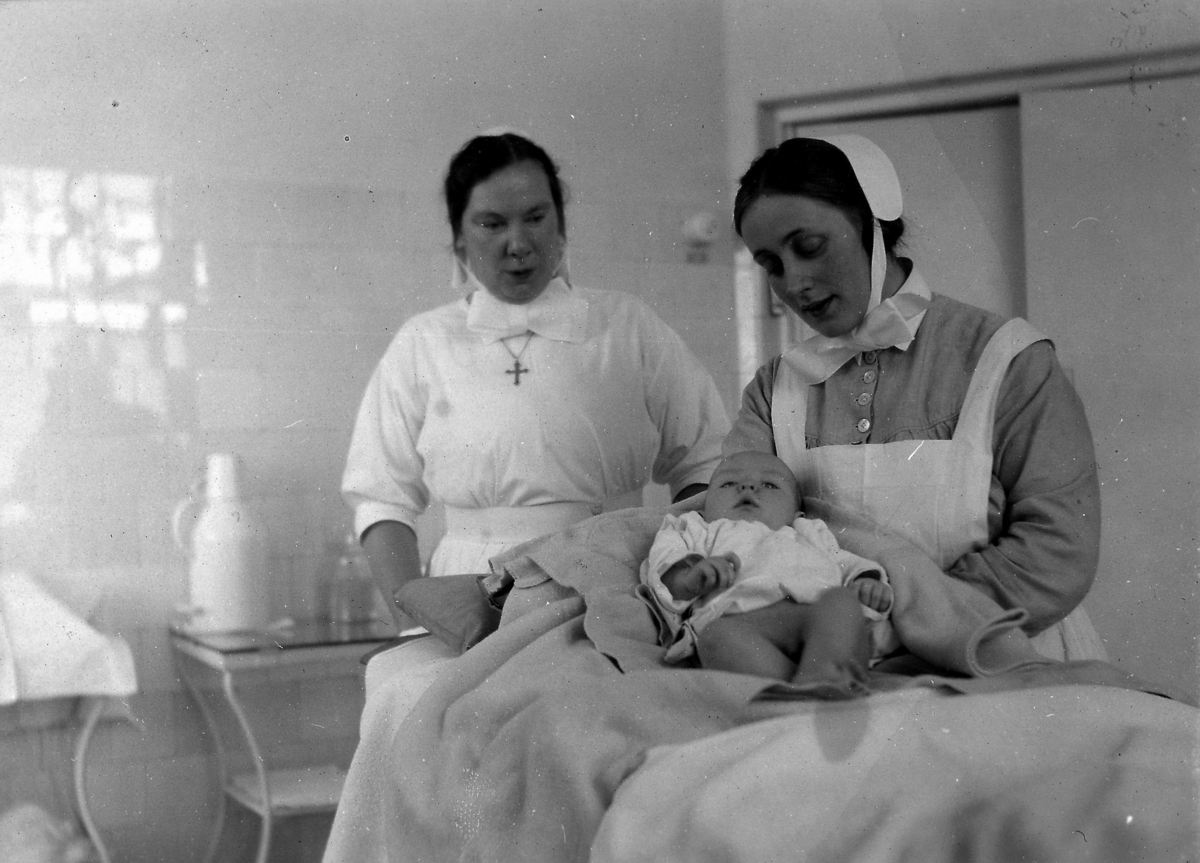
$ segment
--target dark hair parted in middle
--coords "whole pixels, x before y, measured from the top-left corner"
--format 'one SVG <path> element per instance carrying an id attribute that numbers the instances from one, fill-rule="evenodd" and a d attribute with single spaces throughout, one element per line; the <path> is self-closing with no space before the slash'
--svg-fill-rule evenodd
<path id="1" fill-rule="evenodd" d="M 873 243 L 873 214 L 848 158 L 839 148 L 826 141 L 810 138 L 792 138 L 758 156 L 740 179 L 734 203 L 734 227 L 740 236 L 743 217 L 751 205 L 761 197 L 773 195 L 799 195 L 820 200 L 839 208 L 860 225 L 863 245 L 870 256 Z M 879 221 L 887 254 L 893 254 L 904 232 L 903 218 Z"/>
<path id="2" fill-rule="evenodd" d="M 453 237 L 456 241 L 461 233 L 463 215 L 474 187 L 501 170 L 517 163 L 528 161 L 536 162 L 545 172 L 558 218 L 560 234 L 565 237 L 566 229 L 564 206 L 565 193 L 557 166 L 544 149 L 530 140 L 516 133 L 506 132 L 494 135 L 483 135 L 472 138 L 451 159 L 444 183 L 444 190 Z"/>

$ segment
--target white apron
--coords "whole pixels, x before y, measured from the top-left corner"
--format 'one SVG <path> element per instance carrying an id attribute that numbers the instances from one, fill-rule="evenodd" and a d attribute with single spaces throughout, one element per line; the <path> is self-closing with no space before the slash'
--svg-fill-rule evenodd
<path id="1" fill-rule="evenodd" d="M 805 437 L 808 388 L 785 362 L 779 364 L 772 396 L 772 425 L 777 453 L 796 474 L 803 496 L 819 499 L 862 514 L 879 526 L 909 540 L 945 570 L 964 554 L 981 549 L 989 543 L 987 513 L 993 461 L 992 446 L 995 408 L 1001 383 L 1013 358 L 1028 345 L 1045 338 L 1025 320 L 1015 318 L 1001 327 L 989 341 L 974 372 L 952 440 L 913 440 L 881 444 L 823 446 L 806 450 Z M 1039 652 L 1053 659 L 1108 659 L 1103 647 L 1083 608 L 1078 606 L 1068 617 L 1031 640 Z"/>

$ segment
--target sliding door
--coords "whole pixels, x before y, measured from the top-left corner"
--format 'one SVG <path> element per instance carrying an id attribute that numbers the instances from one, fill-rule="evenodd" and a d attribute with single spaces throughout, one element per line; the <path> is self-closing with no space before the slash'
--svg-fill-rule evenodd
<path id="1" fill-rule="evenodd" d="M 1071 368 L 1092 426 L 1103 485 L 1103 544 L 1100 577 L 1086 605 L 1111 654 L 1129 669 L 1154 679 L 1173 679 L 1199 692 L 1197 638 L 1200 633 L 1200 515 L 1200 129 L 1200 77 L 1034 93 L 1023 97 L 1021 112 L 1029 318 L 1055 340 L 1062 361 Z"/>

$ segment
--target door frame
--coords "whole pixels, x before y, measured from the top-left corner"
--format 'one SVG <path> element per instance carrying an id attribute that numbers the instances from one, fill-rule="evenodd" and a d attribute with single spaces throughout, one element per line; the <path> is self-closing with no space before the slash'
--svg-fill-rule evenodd
<path id="1" fill-rule="evenodd" d="M 1097 58 L 1020 67 L 1009 70 L 951 76 L 813 95 L 761 100 L 757 110 L 759 152 L 784 140 L 789 126 L 893 117 L 1019 104 L 1021 94 L 1044 90 L 1058 90 L 1121 83 L 1136 84 L 1200 73 L 1200 44 L 1112 58 Z"/>

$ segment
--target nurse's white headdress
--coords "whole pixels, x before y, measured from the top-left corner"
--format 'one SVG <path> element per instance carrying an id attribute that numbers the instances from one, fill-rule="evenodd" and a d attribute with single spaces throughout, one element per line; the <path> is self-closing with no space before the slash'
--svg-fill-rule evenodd
<path id="1" fill-rule="evenodd" d="M 880 222 L 898 219 L 903 215 L 903 197 L 898 177 L 891 161 L 881 148 L 861 135 L 845 134 L 818 138 L 838 148 L 848 159 L 873 214 L 873 244 L 871 256 L 871 294 L 867 312 L 880 304 L 887 263 Z"/>
<path id="2" fill-rule="evenodd" d="M 532 142 L 534 139 L 528 132 L 511 126 L 502 125 L 489 128 L 479 133 L 479 137 L 493 137 L 508 134 L 516 135 Z"/>
<path id="3" fill-rule="evenodd" d="M 784 355 L 784 360 L 809 384 L 821 383 L 850 359 L 863 351 L 897 347 L 907 349 L 923 319 L 930 297 L 928 289 L 914 271 L 903 286 L 892 298 L 882 301 L 882 291 L 887 271 L 887 257 L 880 222 L 898 219 L 903 215 L 903 198 L 899 180 L 891 160 L 875 143 L 859 135 L 848 134 L 816 138 L 837 147 L 847 158 L 872 211 L 871 290 L 866 313 L 859 325 L 849 333 L 836 337 L 813 335 Z"/>

